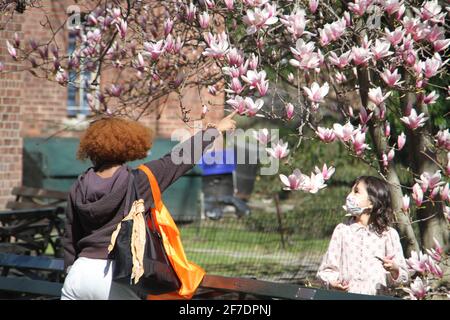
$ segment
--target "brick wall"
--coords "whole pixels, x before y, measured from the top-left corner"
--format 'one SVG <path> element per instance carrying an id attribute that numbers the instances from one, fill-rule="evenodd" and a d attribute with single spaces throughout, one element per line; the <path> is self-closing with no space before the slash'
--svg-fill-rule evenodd
<path id="1" fill-rule="evenodd" d="M 63 87 L 56 83 L 35 77 L 28 72 L 0 74 L 0 211 L 4 206 L 10 197 L 12 187 L 21 185 L 22 177 L 22 138 L 40 136 L 47 137 L 53 135 L 61 137 L 66 136 L 81 136 L 79 131 L 61 131 L 64 127 L 63 120 L 67 118 L 67 88 Z M 66 18 L 66 8 L 76 1 L 66 0 L 56 1 L 44 0 L 42 10 L 27 9 L 24 14 L 15 14 L 13 20 L 8 22 L 5 31 L 0 31 L 0 59 L 6 66 L 7 71 L 19 67 L 9 56 L 6 47 L 6 39 L 12 42 L 14 32 L 18 32 L 19 36 L 23 40 L 23 44 L 29 49 L 29 41 L 32 37 L 39 45 L 49 40 L 52 34 L 49 27 L 42 27 L 39 23 L 45 23 L 47 16 L 53 28 L 59 27 Z M 155 114 L 145 115 L 140 121 L 153 128 L 157 137 L 170 138 L 173 130 L 180 128 L 189 128 L 181 119 L 181 113 L 178 100 L 172 95 L 159 101 L 154 106 L 165 110 L 158 121 Z M 203 99 L 217 105 L 208 114 L 204 122 L 215 122 L 223 116 L 223 95 L 210 96 L 205 88 L 202 92 Z M 192 108 L 190 116 L 199 119 L 201 111 L 201 104 L 197 88 L 186 91 L 183 97 L 183 104 Z M 57 38 L 59 48 L 67 48 L 67 30 Z M 106 73 L 102 77 L 102 87 L 114 78 Z M 0 21 L 4 21 L 5 17 L 0 17 Z"/>
<path id="2" fill-rule="evenodd" d="M 13 72 L 20 67 L 19 63 L 13 61 L 9 55 L 6 46 L 6 41 L 13 42 L 15 31 L 20 37 L 22 34 L 22 25 L 24 20 L 23 16 L 18 15 L 9 21 L 5 29 L 0 31 L 0 61 L 4 64 L 5 68 L 4 73 L 0 74 L 0 209 L 5 207 L 7 201 L 12 199 L 11 195 L 11 191 L 13 187 L 21 185 L 22 177 L 22 139 L 20 133 L 21 127 L 23 80 L 22 73 Z M 0 15 L 0 25 L 4 24 L 8 18 Z"/>

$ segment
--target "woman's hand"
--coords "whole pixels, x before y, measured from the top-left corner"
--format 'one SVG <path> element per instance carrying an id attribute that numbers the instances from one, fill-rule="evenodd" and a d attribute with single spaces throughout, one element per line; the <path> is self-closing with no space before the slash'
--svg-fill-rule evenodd
<path id="1" fill-rule="evenodd" d="M 397 279 L 399 275 L 399 268 L 398 266 L 393 259 L 393 256 L 388 256 L 383 258 L 383 266 L 386 271 L 390 272 L 391 275 L 393 279 Z"/>
<path id="2" fill-rule="evenodd" d="M 224 132 L 230 130 L 234 130 L 236 127 L 236 121 L 232 119 L 237 113 L 237 111 L 233 111 L 232 113 L 225 117 L 221 120 L 219 122 L 216 126 L 217 130 L 220 132 Z"/>
<path id="3" fill-rule="evenodd" d="M 339 290 L 342 291 L 348 291 L 349 289 L 349 284 L 344 282 L 335 281 L 331 281 L 330 283 L 330 287 L 333 289 Z"/>

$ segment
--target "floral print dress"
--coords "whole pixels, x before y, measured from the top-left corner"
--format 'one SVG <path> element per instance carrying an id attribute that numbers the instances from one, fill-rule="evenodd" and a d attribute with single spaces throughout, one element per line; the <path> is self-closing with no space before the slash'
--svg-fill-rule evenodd
<path id="1" fill-rule="evenodd" d="M 349 285 L 349 292 L 354 293 L 374 295 L 379 294 L 389 287 L 407 283 L 409 277 L 405 260 L 397 231 L 390 227 L 380 235 L 374 231 L 372 227 L 363 225 L 359 223 L 350 221 L 346 224 L 342 223 L 336 226 L 334 231 L 327 251 L 324 257 L 317 273 L 317 277 L 328 287 L 330 282 L 335 281 L 346 281 Z M 390 273 L 384 269 L 381 261 L 375 257 L 383 258 L 387 256 L 391 257 L 399 267 L 399 275 L 397 279 L 393 279 Z"/>

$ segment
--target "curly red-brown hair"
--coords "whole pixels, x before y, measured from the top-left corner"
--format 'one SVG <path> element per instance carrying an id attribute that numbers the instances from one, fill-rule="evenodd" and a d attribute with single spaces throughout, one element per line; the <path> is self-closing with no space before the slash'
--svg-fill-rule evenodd
<path id="1" fill-rule="evenodd" d="M 105 118 L 92 122 L 81 139 L 77 155 L 78 159 L 83 160 L 89 158 L 96 167 L 105 163 L 123 163 L 140 159 L 145 158 L 152 145 L 153 134 L 152 130 L 136 121 L 132 121 L 120 118 Z"/>

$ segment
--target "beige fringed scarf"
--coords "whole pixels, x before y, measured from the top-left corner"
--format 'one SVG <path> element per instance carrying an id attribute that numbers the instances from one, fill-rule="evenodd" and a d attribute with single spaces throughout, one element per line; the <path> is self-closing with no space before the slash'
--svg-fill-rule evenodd
<path id="1" fill-rule="evenodd" d="M 144 272 L 143 259 L 145 247 L 146 235 L 146 230 L 144 214 L 145 210 L 144 201 L 140 199 L 133 202 L 132 206 L 128 215 L 121 221 L 133 220 L 133 226 L 131 240 L 131 248 L 133 263 L 131 279 L 134 279 L 134 283 L 137 283 Z M 112 233 L 110 246 L 109 244 L 108 248 L 108 252 L 112 251 L 116 242 L 117 237 L 121 227 L 121 223 L 119 223 L 115 231 Z"/>

